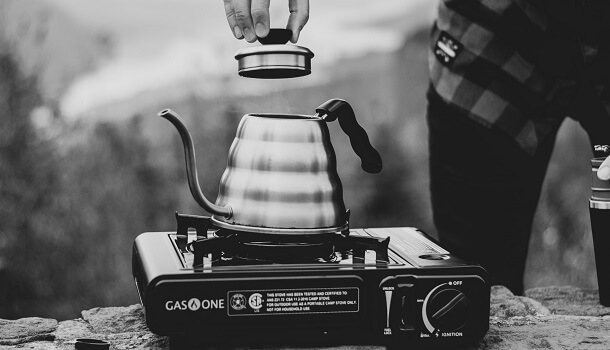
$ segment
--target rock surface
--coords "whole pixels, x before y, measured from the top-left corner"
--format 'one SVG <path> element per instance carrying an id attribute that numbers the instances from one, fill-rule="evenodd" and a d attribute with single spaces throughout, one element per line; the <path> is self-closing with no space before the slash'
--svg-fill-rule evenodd
<path id="1" fill-rule="evenodd" d="M 599 296 L 597 290 L 579 289 L 580 288 L 565 286 L 567 287 L 554 287 L 534 288 L 525 292 L 525 296 L 539 301 L 550 310 L 553 314 L 562 315 L 587 316 L 606 316 L 610 315 L 610 307 L 605 307 L 599 304 Z"/>
<path id="2" fill-rule="evenodd" d="M 492 286 L 490 313 L 490 329 L 484 338 L 472 349 L 578 349 L 605 350 L 610 349 L 610 309 L 599 304 L 597 291 L 585 290 L 572 287 L 548 287 L 531 289 L 525 292 L 525 297 L 515 296 L 506 288 L 502 286 Z"/>
<path id="3" fill-rule="evenodd" d="M 571 287 L 547 287 L 528 290 L 525 297 L 515 296 L 503 286 L 492 286 L 490 309 L 490 330 L 482 340 L 467 349 L 471 350 L 522 349 L 610 349 L 610 308 L 599 305 L 597 292 Z M 95 308 L 83 311 L 80 319 L 59 322 L 55 320 L 34 317 L 15 320 L 0 320 L 0 349 L 74 349 L 74 339 L 79 338 L 92 338 L 105 340 L 111 343 L 111 349 L 169 349 L 169 339 L 150 333 L 145 324 L 143 312 L 139 304 L 126 307 Z M 361 350 L 377 348 L 369 346 L 341 346 L 333 349 L 344 349 L 357 348 Z"/>
<path id="4" fill-rule="evenodd" d="M 6 320 L 0 319 L 0 345 L 14 345 L 36 341 L 47 341 L 55 339 L 53 333 L 56 329 L 58 324 L 57 320 L 32 317 L 15 320 Z"/>

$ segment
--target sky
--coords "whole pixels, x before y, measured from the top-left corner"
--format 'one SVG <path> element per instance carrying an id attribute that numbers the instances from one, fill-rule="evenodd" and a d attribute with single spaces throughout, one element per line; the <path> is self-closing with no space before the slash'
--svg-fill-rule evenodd
<path id="1" fill-rule="evenodd" d="M 196 78 L 210 81 L 208 94 L 214 92 L 214 82 L 237 76 L 237 64 L 233 56 L 241 48 L 255 45 L 234 38 L 226 21 L 222 0 L 115 0 L 93 1 L 71 0 L 43 0 L 58 6 L 69 16 L 82 25 L 96 31 L 109 34 L 113 38 L 114 48 L 112 56 L 101 64 L 97 69 L 78 78 L 63 97 L 61 103 L 62 112 L 68 117 L 74 117 L 90 109 L 150 90 L 159 89 Z M 316 76 L 316 67 L 322 67 L 346 57 L 352 57 L 374 52 L 387 52 L 399 48 L 407 32 L 431 23 L 433 17 L 435 0 L 310 0 L 310 19 L 303 31 L 297 44 L 308 48 L 314 52 L 312 78 L 303 81 L 312 83 L 324 78 L 320 75 Z M 288 17 L 287 0 L 271 0 L 271 27 L 284 27 Z"/>

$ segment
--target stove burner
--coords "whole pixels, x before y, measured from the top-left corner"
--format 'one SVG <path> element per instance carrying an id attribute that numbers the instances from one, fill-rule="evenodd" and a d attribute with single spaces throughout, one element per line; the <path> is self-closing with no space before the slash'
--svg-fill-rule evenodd
<path id="1" fill-rule="evenodd" d="M 240 252 L 237 256 L 248 259 L 272 261 L 285 262 L 306 262 L 316 258 L 329 259 L 334 252 L 334 249 L 330 242 L 324 243 L 309 243 L 305 242 L 295 243 L 289 242 L 285 243 L 267 242 L 242 242 Z"/>
<path id="2" fill-rule="evenodd" d="M 203 257 L 212 254 L 212 259 L 214 260 L 235 258 L 263 262 L 294 263 L 298 263 L 315 262 L 320 259 L 329 260 L 334 252 L 334 247 L 330 241 L 324 242 L 310 242 L 304 241 L 300 242 L 264 241 L 259 239 L 250 240 L 248 235 L 242 235 L 238 233 L 227 233 L 220 230 L 216 232 L 214 237 L 208 238 L 202 238 L 192 242 L 187 245 L 187 249 L 195 255 L 195 261 L 202 261 Z"/>
<path id="3" fill-rule="evenodd" d="M 375 260 L 379 263 L 389 263 L 388 250 L 389 238 L 381 238 L 358 236 L 351 236 L 340 233 L 309 235 L 290 235 L 243 232 L 214 228 L 209 217 L 201 217 L 175 213 L 178 224 L 177 239 L 179 248 L 183 251 L 192 253 L 194 257 L 193 267 L 202 267 L 205 257 L 211 256 L 211 260 L 218 265 L 223 265 L 238 261 L 254 264 L 293 263 L 338 263 L 350 257 L 353 264 L 364 264 L 366 252 L 372 250 L 375 254 Z M 196 228 L 197 235 L 189 240 L 188 227 Z"/>

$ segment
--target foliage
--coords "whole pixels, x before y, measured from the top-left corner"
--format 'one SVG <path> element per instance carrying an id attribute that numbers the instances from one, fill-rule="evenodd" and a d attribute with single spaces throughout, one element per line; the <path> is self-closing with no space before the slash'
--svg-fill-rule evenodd
<path id="1" fill-rule="evenodd" d="M 55 185 L 58 180 L 56 169 L 53 165 L 55 155 L 52 144 L 37 137 L 35 129 L 29 118 L 31 112 L 41 102 L 37 92 L 35 79 L 22 76 L 15 61 L 6 53 L 0 57 L 0 110 L 2 111 L 0 119 L 0 287 L 0 314 L 20 314 L 22 310 L 14 300 L 38 296 L 43 288 L 36 282 L 45 278 L 44 273 L 38 266 L 41 262 L 28 258 L 41 247 L 34 242 L 40 239 L 45 239 L 42 226 L 42 218 L 51 206 L 51 202 L 56 190 Z"/>

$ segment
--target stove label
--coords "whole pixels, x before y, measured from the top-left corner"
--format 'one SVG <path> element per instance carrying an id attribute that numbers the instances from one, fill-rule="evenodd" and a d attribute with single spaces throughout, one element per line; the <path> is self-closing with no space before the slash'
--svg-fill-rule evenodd
<path id="1" fill-rule="evenodd" d="M 316 288 L 294 289 L 252 290 L 243 290 L 229 291 L 227 297 L 229 306 L 227 310 L 229 316 L 283 315 L 290 314 L 346 313 L 359 312 L 359 289 L 356 287 L 344 287 L 342 288 Z"/>
<path id="2" fill-rule="evenodd" d="M 213 309 L 222 309 L 225 307 L 224 303 L 224 299 L 202 299 L 193 298 L 186 300 L 170 300 L 165 303 L 165 309 L 168 311 L 184 311 L 188 310 L 193 311 Z"/>

